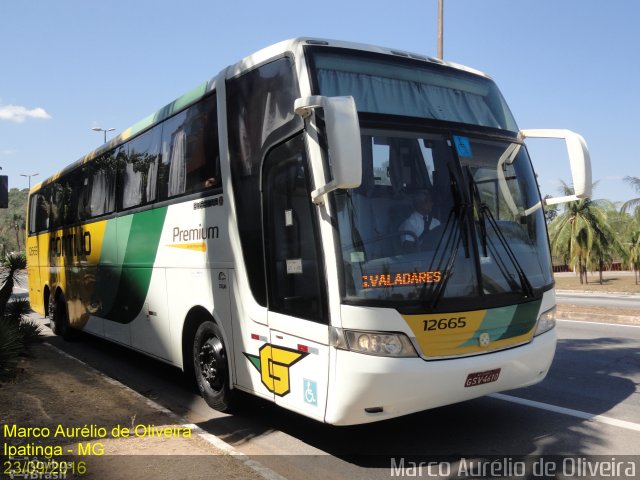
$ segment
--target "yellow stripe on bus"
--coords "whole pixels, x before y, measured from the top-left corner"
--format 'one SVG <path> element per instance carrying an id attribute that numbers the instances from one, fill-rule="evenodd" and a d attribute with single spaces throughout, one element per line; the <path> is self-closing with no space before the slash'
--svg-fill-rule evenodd
<path id="1" fill-rule="evenodd" d="M 204 242 L 195 242 L 195 243 L 173 244 L 168 244 L 166 245 L 167 247 L 183 249 L 202 252 L 206 252 L 206 243 Z"/>

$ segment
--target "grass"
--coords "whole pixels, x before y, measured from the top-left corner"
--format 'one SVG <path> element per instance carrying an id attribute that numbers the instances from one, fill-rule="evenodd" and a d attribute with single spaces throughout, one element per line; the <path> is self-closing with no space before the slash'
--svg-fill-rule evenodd
<path id="1" fill-rule="evenodd" d="M 603 272 L 603 284 L 600 285 L 598 272 L 588 274 L 588 283 L 580 284 L 580 280 L 578 275 L 570 273 L 555 274 L 556 288 L 560 290 L 572 290 L 590 292 L 615 292 L 640 294 L 640 285 L 636 285 L 634 276 L 632 272 Z"/>

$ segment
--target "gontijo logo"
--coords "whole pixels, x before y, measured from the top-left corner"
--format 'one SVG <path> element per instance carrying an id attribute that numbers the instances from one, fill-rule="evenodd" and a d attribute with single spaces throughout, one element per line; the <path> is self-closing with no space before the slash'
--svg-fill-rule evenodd
<path id="1" fill-rule="evenodd" d="M 282 347 L 275 346 L 267 343 L 260 348 L 258 356 L 246 353 L 243 353 L 251 363 L 261 374 L 261 380 L 267 390 L 280 396 L 284 396 L 290 393 L 290 378 L 289 369 L 296 363 L 304 358 L 309 353 Z"/>
<path id="2" fill-rule="evenodd" d="M 80 230 L 76 232 L 69 233 L 52 236 L 50 240 L 49 252 L 52 257 L 87 256 L 91 254 L 91 232 Z"/>

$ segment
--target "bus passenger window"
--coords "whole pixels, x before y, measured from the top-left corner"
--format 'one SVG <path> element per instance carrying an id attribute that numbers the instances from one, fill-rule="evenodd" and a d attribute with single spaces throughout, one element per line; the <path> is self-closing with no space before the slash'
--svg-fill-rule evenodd
<path id="1" fill-rule="evenodd" d="M 74 199 L 77 188 L 75 184 L 76 175 L 69 173 L 51 185 L 52 198 L 51 199 L 51 226 L 54 228 L 60 228 L 69 225 L 75 221 L 75 214 L 74 209 L 76 204 Z"/>
<path id="2" fill-rule="evenodd" d="M 160 165 L 158 177 L 158 199 L 172 198 L 179 195 L 198 192 L 203 190 L 221 185 L 219 159 L 217 124 L 217 112 L 215 95 L 212 95 L 164 122 L 162 136 L 162 161 Z"/>
<path id="3" fill-rule="evenodd" d="M 115 211 L 116 176 L 116 167 L 119 157 L 116 152 L 110 152 L 88 164 L 87 169 L 91 178 L 89 182 L 91 191 L 90 198 L 90 217 L 96 217 Z"/>
<path id="4" fill-rule="evenodd" d="M 128 144 L 126 159 L 119 173 L 120 189 L 120 205 L 123 210 L 155 201 L 156 193 L 160 150 L 161 128 L 156 127 L 136 138 Z"/>
<path id="5" fill-rule="evenodd" d="M 40 192 L 31 197 L 30 203 L 29 220 L 29 233 L 36 233 L 48 230 L 49 226 L 50 214 L 49 187 L 44 187 Z"/>

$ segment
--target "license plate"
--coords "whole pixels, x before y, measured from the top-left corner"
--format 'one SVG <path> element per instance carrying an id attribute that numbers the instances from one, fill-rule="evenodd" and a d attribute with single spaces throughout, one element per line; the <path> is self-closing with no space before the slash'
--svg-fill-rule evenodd
<path id="1" fill-rule="evenodd" d="M 492 370 L 472 373 L 468 375 L 465 384 L 465 388 L 470 387 L 481 385 L 494 382 L 498 380 L 501 370 L 500 368 Z"/>

